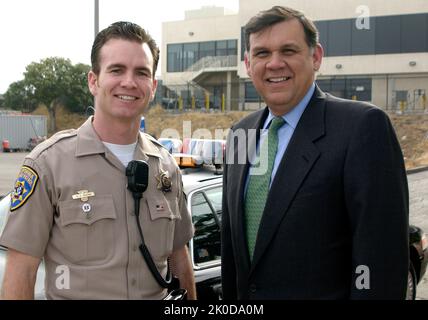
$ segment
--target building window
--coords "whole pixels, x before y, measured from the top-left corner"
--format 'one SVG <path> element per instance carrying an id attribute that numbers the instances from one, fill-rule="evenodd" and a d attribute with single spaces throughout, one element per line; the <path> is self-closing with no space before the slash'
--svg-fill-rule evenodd
<path id="1" fill-rule="evenodd" d="M 227 56 L 227 41 L 217 41 L 216 44 L 216 56 Z"/>
<path id="2" fill-rule="evenodd" d="M 167 72 L 179 72 L 183 70 L 182 64 L 183 50 L 183 45 L 181 44 L 168 44 L 167 47 Z"/>
<path id="3" fill-rule="evenodd" d="M 401 52 L 404 53 L 417 52 L 421 52 L 428 51 L 428 14 L 416 14 L 414 15 L 406 15 L 401 17 Z"/>
<path id="4" fill-rule="evenodd" d="M 324 79 L 316 81 L 319 87 L 325 92 L 327 92 L 337 97 L 356 100 L 363 101 L 372 101 L 372 80 L 369 78 L 337 78 L 335 79 Z"/>
<path id="5" fill-rule="evenodd" d="M 329 56 L 347 56 L 351 55 L 351 22 L 350 18 L 345 20 L 338 20 L 330 21 L 328 27 L 328 40 L 327 40 L 329 51 Z"/>
<path id="6" fill-rule="evenodd" d="M 221 40 L 219 41 L 215 41 L 191 43 L 171 44 L 167 44 L 167 72 L 182 72 L 188 70 L 200 60 L 206 57 L 213 57 L 217 56 L 220 57 L 228 56 L 228 57 L 237 55 L 237 40 Z M 233 62 L 228 62 L 228 66 L 236 66 L 236 58 Z"/>
<path id="7" fill-rule="evenodd" d="M 199 60 L 199 44 L 197 43 L 187 43 L 183 45 L 183 71 L 186 70 Z"/>
<path id="8" fill-rule="evenodd" d="M 375 40 L 375 54 L 383 54 L 400 53 L 401 51 L 400 33 L 401 27 L 402 29 L 400 16 L 383 16 L 381 17 L 376 17 L 375 22 L 375 33 L 376 31 Z"/>
<path id="9" fill-rule="evenodd" d="M 246 50 L 245 45 L 246 47 L 245 40 L 245 28 L 243 27 L 241 27 L 241 49 L 240 47 L 241 51 L 241 61 L 244 61 L 245 53 Z"/>
<path id="10" fill-rule="evenodd" d="M 215 56 L 216 51 L 215 50 L 215 42 L 213 41 L 209 41 L 211 42 L 201 42 L 200 44 L 200 48 L 199 55 L 201 59 L 208 56 Z"/>
<path id="11" fill-rule="evenodd" d="M 236 56 L 237 54 L 237 40 L 228 40 L 227 43 L 227 55 L 230 56 Z"/>
<path id="12" fill-rule="evenodd" d="M 333 20 L 315 22 L 320 34 L 320 42 L 324 48 L 324 53 L 326 57 L 333 56 L 342 56 L 403 53 L 424 52 L 428 52 L 428 13 L 415 14 L 370 17 L 368 28 L 362 28 L 358 27 L 356 19 Z"/>
<path id="13" fill-rule="evenodd" d="M 255 88 L 252 82 L 246 82 L 245 85 L 245 102 L 260 102 L 261 100 L 261 98 Z"/>

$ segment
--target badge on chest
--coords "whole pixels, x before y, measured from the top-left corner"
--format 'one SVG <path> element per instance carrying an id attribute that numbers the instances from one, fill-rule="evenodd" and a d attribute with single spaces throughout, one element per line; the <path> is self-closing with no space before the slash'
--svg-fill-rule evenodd
<path id="1" fill-rule="evenodd" d="M 95 193 L 87 190 L 81 190 L 76 192 L 78 193 L 73 195 L 72 194 L 72 199 L 75 200 L 81 200 L 79 201 L 83 202 L 82 207 L 82 211 L 85 215 L 86 213 L 87 218 L 90 218 L 90 213 L 92 208 L 90 203 L 86 202 L 88 201 L 90 197 L 94 197 L 95 195 Z"/>

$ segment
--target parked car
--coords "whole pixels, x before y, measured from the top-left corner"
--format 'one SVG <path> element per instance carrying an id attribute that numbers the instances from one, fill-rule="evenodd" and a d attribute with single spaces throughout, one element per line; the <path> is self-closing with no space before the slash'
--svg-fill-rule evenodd
<path id="1" fill-rule="evenodd" d="M 191 214 L 195 229 L 195 234 L 189 245 L 194 271 L 198 296 L 199 300 L 217 300 L 222 298 L 220 271 L 221 265 L 220 228 L 222 213 L 221 203 L 222 195 L 222 179 L 217 170 L 202 168 L 187 168 L 182 170 L 184 190 L 187 197 L 189 210 Z M 409 265 L 407 299 L 411 300 L 415 299 L 417 286 L 425 274 L 428 260 L 427 239 L 422 230 L 415 226 L 409 226 L 409 238 L 410 260 Z M 10 195 L 6 195 L 0 202 L 0 232 L 2 231 L 10 202 Z M 43 298 L 44 268 L 42 264 L 38 271 L 36 286 L 35 290 L 37 298 Z M 5 265 L 5 257 L 6 249 L 0 247 L 0 281 L 2 278 Z"/>

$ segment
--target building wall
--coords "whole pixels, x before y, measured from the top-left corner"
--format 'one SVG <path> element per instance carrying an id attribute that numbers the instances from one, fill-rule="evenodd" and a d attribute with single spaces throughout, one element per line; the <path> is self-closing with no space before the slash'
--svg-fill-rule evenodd
<path id="1" fill-rule="evenodd" d="M 202 42 L 206 41 L 238 39 L 239 37 L 239 20 L 237 15 L 226 15 L 224 16 L 220 16 L 208 18 L 194 18 L 187 20 L 168 22 L 164 22 L 162 25 L 162 40 L 161 57 L 162 78 L 166 84 L 171 83 L 175 83 L 183 78 L 187 78 L 190 76 L 183 73 L 178 74 L 174 73 L 167 73 L 167 44 L 180 43 Z"/>
<path id="2" fill-rule="evenodd" d="M 327 23 L 332 20 L 364 18 L 364 23 L 374 24 L 370 17 L 391 16 L 424 13 L 428 13 L 428 0 L 367 0 L 362 3 L 360 0 L 348 0 L 344 1 L 330 0 L 319 1 L 311 0 L 268 0 L 264 1 L 254 0 L 240 0 L 240 10 L 238 14 L 219 16 L 220 11 L 216 12 L 217 16 L 209 16 L 196 13 L 188 14 L 189 19 L 182 21 L 168 22 L 163 24 L 162 65 L 162 77 L 165 83 L 175 84 L 184 83 L 195 75 L 189 72 L 175 73 L 166 73 L 166 44 L 176 43 L 199 42 L 218 40 L 238 39 L 238 66 L 230 70 L 236 70 L 241 83 L 232 89 L 233 99 L 239 95 L 239 108 L 260 108 L 260 103 L 244 103 L 243 98 L 245 92 L 243 82 L 249 80 L 241 52 L 241 30 L 251 17 L 261 10 L 267 9 L 275 5 L 283 5 L 292 7 L 302 11 L 315 21 Z M 324 57 L 318 77 L 325 79 L 363 77 L 372 78 L 371 97 L 371 102 L 383 108 L 397 108 L 397 102 L 395 96 L 396 92 L 405 90 L 409 92 L 409 104 L 412 103 L 413 91 L 418 88 L 428 92 L 428 52 L 415 52 L 417 53 L 335 56 Z"/>
<path id="3" fill-rule="evenodd" d="M 372 86 L 373 97 L 372 103 L 386 110 L 390 110 L 392 111 L 399 110 L 400 104 L 396 96 L 396 91 L 407 91 L 407 95 L 405 103 L 406 110 L 417 110 L 422 111 L 428 109 L 428 102 L 426 98 L 428 94 L 428 74 L 412 74 L 392 75 L 388 75 L 381 75 L 373 77 Z M 425 99 L 422 97 L 422 94 L 425 94 Z"/>
<path id="4" fill-rule="evenodd" d="M 304 0 L 278 0 L 280 1 L 267 0 L 262 2 L 255 0 L 240 0 L 240 10 L 239 14 L 240 24 L 242 28 L 248 21 L 253 16 L 259 11 L 268 9 L 276 5 L 281 5 L 288 6 L 302 11 L 314 21 L 358 18 L 359 17 L 367 17 L 370 25 L 370 17 L 376 16 L 397 15 L 412 14 L 428 12 L 428 1 L 424 0 L 412 0 L 404 2 L 399 0 L 368 0 L 363 3 L 359 0 L 350 0 L 342 1 L 328 0 L 324 1 Z M 329 57 L 325 57 L 320 71 L 322 75 L 345 75 L 372 74 L 414 72 L 428 72 L 428 51 L 427 53 L 357 56 Z M 241 57 L 238 73 L 240 77 L 247 78 L 245 66 Z M 409 68 L 409 61 L 417 61 L 416 67 Z M 335 67 L 339 64 L 343 65 L 340 70 Z"/>
<path id="5" fill-rule="evenodd" d="M 288 6 L 304 12 L 309 17 L 314 20 L 329 20 L 336 19 L 355 18 L 362 15 L 362 6 L 366 6 L 369 10 L 369 16 L 375 16 L 388 15 L 407 14 L 424 12 L 428 12 L 428 1 L 424 0 L 367 0 L 363 1 L 359 0 L 345 0 L 341 1 L 333 0 L 325 0 L 321 1 L 311 0 L 240 0 L 239 11 L 240 26 L 244 26 L 250 18 L 259 11 L 268 9 L 276 5 Z"/>

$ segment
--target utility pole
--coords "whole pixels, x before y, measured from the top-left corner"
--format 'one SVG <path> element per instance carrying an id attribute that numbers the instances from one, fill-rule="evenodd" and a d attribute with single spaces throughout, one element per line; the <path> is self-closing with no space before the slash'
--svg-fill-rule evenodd
<path id="1" fill-rule="evenodd" d="M 99 0 L 94 0 L 94 39 L 95 39 L 99 31 Z M 93 105 L 92 110 L 95 111 L 95 96 L 93 99 Z"/>
<path id="2" fill-rule="evenodd" d="M 95 38 L 99 31 L 99 0 L 94 0 L 94 36 Z"/>

